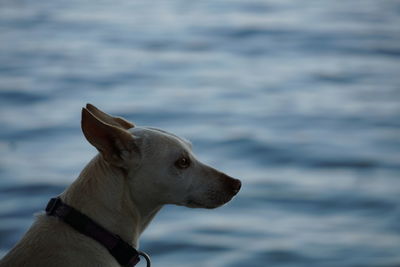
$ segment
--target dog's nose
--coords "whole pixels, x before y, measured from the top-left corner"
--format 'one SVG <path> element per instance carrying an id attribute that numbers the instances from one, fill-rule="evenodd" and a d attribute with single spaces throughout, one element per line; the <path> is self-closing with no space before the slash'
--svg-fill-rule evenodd
<path id="1" fill-rule="evenodd" d="M 232 184 L 232 189 L 235 196 L 240 190 L 241 188 L 241 181 L 238 179 L 232 179 L 234 180 Z"/>
<path id="2" fill-rule="evenodd" d="M 223 173 L 220 173 L 220 177 L 221 177 L 227 191 L 228 192 L 234 195 L 236 195 L 239 191 L 241 188 L 241 181 L 238 179 L 236 179 L 227 175 Z"/>

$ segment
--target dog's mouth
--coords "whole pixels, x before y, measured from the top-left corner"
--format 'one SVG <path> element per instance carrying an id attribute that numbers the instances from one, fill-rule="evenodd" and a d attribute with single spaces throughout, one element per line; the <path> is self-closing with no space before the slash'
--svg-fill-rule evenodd
<path id="1" fill-rule="evenodd" d="M 187 207 L 192 208 L 207 208 L 211 209 L 214 207 L 206 205 L 205 205 L 199 202 L 192 199 L 189 199 L 186 204 Z"/>
<path id="2" fill-rule="evenodd" d="M 192 200 L 188 200 L 186 206 L 190 208 L 198 208 L 213 209 L 217 208 L 221 206 L 227 202 L 221 203 L 202 203 Z"/>
<path id="3" fill-rule="evenodd" d="M 206 195 L 204 201 L 200 201 L 196 199 L 192 198 L 188 199 L 185 206 L 192 208 L 201 208 L 212 209 L 217 208 L 225 204 L 231 200 L 236 194 L 237 193 L 231 194 L 225 194 L 214 192 L 210 192 L 210 193 Z"/>
<path id="4" fill-rule="evenodd" d="M 222 184 L 222 188 L 217 189 L 215 188 L 209 188 L 200 195 L 193 195 L 189 197 L 184 205 L 191 208 L 200 208 L 213 209 L 222 206 L 228 202 L 238 193 L 241 188 L 241 180 L 235 179 L 223 174 L 224 183 Z"/>

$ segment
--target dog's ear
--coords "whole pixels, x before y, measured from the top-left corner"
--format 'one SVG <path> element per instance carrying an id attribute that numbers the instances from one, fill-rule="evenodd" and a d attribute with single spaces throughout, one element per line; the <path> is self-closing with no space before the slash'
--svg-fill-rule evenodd
<path id="1" fill-rule="evenodd" d="M 100 110 L 96 107 L 93 105 L 88 103 L 86 106 L 86 110 L 87 109 L 94 115 L 99 119 L 108 124 L 123 128 L 124 129 L 129 129 L 134 127 L 136 126 L 132 123 L 120 117 L 115 117 L 108 114 Z"/>
<path id="2" fill-rule="evenodd" d="M 119 127 L 114 126 L 102 121 L 85 108 L 82 108 L 82 115 L 81 126 L 85 137 L 92 145 L 96 147 L 106 161 L 111 164 L 118 167 L 123 167 L 134 154 L 139 152 L 138 147 L 136 146 L 134 137 L 127 131 Z"/>

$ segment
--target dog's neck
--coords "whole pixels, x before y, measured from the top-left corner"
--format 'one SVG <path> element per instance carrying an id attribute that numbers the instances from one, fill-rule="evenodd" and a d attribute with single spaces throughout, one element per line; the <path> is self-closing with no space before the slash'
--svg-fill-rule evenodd
<path id="1" fill-rule="evenodd" d="M 162 206 L 157 204 L 146 203 L 146 205 L 136 202 L 141 201 L 133 198 L 126 175 L 121 169 L 110 166 L 99 154 L 85 167 L 78 178 L 61 196 L 63 201 L 82 212 L 111 232 L 118 235 L 127 242 L 132 244 L 134 247 L 138 247 L 138 240 L 141 234 Z"/>

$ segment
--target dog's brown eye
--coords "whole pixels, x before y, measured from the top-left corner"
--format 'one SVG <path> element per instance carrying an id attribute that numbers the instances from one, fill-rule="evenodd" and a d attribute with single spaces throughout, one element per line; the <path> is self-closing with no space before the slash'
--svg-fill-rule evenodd
<path id="1" fill-rule="evenodd" d="M 182 157 L 180 158 L 175 162 L 175 166 L 181 169 L 185 169 L 189 167 L 190 165 L 190 160 L 186 157 Z"/>

